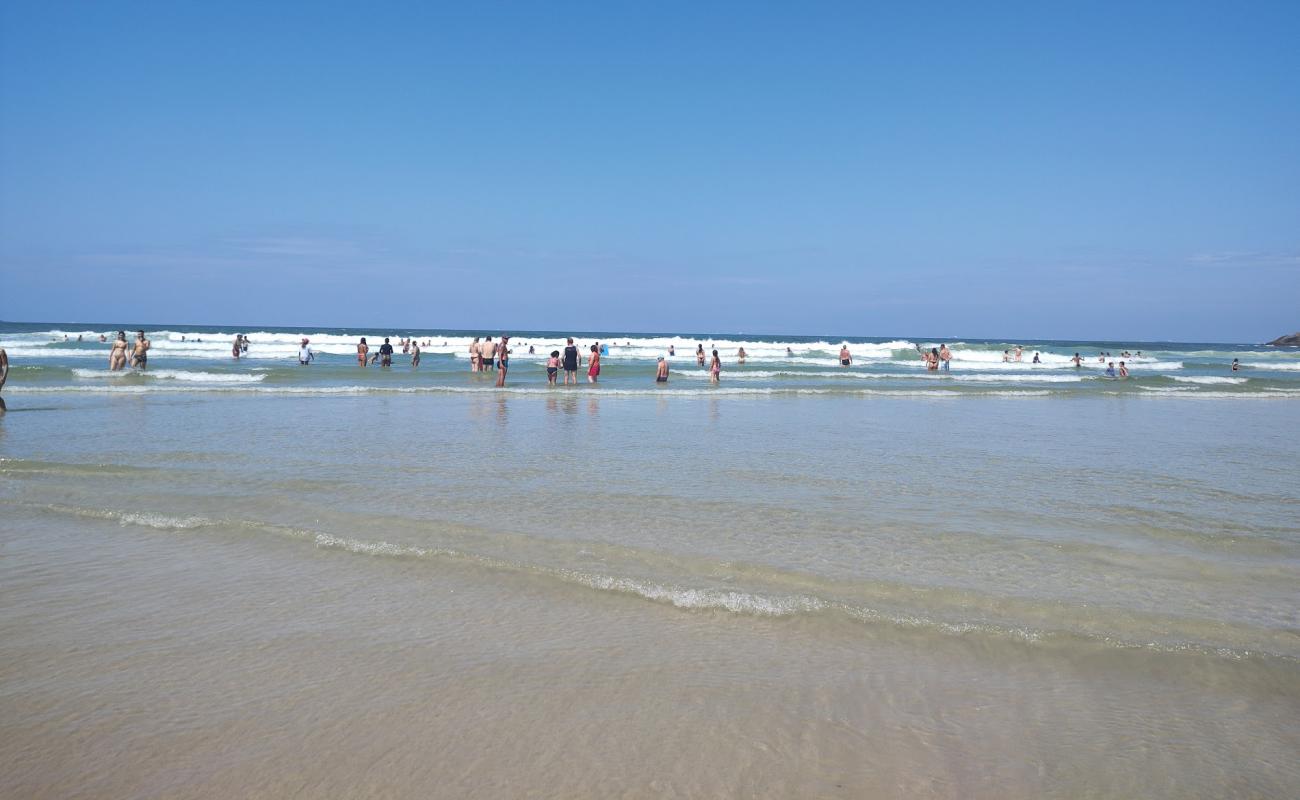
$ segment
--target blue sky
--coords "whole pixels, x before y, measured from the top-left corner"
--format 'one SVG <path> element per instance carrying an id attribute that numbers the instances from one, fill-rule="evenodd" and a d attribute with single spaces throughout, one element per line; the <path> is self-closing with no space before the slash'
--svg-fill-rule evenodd
<path id="1" fill-rule="evenodd" d="M 535 3 L 81 3 L 8 1 L 0 8 L 0 318 L 9 320 L 770 332 L 879 335 L 1259 341 L 1300 327 L 1300 3 Z"/>

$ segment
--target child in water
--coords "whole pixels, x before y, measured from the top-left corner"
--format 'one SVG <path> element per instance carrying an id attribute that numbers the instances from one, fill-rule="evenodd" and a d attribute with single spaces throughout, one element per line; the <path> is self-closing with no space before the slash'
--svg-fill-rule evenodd
<path id="1" fill-rule="evenodd" d="M 547 370 L 548 384 L 552 386 L 556 385 L 557 376 L 559 365 L 559 358 L 560 354 L 558 350 L 553 350 L 550 355 L 547 362 Z"/>

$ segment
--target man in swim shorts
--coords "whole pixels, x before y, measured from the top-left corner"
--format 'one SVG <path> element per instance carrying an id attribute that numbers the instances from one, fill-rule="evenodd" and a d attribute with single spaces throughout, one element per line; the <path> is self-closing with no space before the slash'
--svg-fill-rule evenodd
<path id="1" fill-rule="evenodd" d="M 658 359 L 656 378 L 656 382 L 661 383 L 666 383 L 668 380 L 669 365 L 661 355 Z"/>
<path id="2" fill-rule="evenodd" d="M 135 343 L 132 359 L 132 366 L 142 369 L 147 369 L 147 353 L 151 346 L 151 342 L 146 338 L 143 329 L 137 332 L 137 339 Z"/>
<path id="3" fill-rule="evenodd" d="M 385 337 L 384 341 L 379 350 L 381 358 L 381 366 L 387 367 L 391 366 L 393 350 L 389 337 Z"/>
<path id="4" fill-rule="evenodd" d="M 841 365 L 844 367 L 849 367 L 852 363 L 852 357 L 846 342 L 844 343 L 841 349 L 839 357 Z"/>

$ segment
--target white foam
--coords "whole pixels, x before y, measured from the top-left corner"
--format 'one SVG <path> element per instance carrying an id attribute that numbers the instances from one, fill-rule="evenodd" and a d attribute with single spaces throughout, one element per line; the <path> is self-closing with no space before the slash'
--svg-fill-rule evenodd
<path id="1" fill-rule="evenodd" d="M 120 371 L 96 370 L 75 368 L 71 371 L 76 377 L 86 379 L 112 379 L 129 377 L 144 378 L 159 380 L 175 380 L 183 382 L 208 383 L 252 383 L 264 380 L 266 374 L 234 373 L 217 373 L 211 372 L 161 369 L 138 371 L 124 370 Z"/>
<path id="2" fill-rule="evenodd" d="M 1300 362 L 1247 362 L 1242 365 L 1250 368 L 1274 371 L 1300 371 Z"/>
<path id="3" fill-rule="evenodd" d="M 1245 378 L 1210 376 L 1171 376 L 1173 380 L 1180 382 L 1206 385 L 1221 384 L 1240 384 L 1244 383 L 1249 379 Z"/>

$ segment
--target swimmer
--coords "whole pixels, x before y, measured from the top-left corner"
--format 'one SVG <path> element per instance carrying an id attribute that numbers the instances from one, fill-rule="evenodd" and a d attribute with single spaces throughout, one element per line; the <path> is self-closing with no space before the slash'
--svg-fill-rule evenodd
<path id="1" fill-rule="evenodd" d="M 124 331 L 119 331 L 110 351 L 109 367 L 111 371 L 117 371 L 122 369 L 126 366 L 128 344 L 126 340 Z"/>
<path id="2" fill-rule="evenodd" d="M 840 351 L 839 358 L 842 367 L 849 367 L 852 363 L 852 359 L 850 351 L 846 343 L 844 343 Z"/>
<path id="3" fill-rule="evenodd" d="M 788 345 L 786 349 L 787 357 L 791 357 L 794 355 L 792 350 Z"/>
<path id="4" fill-rule="evenodd" d="M 104 344 L 107 340 L 106 335 L 102 334 L 100 334 L 99 338 L 99 342 Z"/>
<path id="5" fill-rule="evenodd" d="M 928 371 L 937 371 L 939 366 L 940 358 L 938 348 L 932 348 L 926 359 Z"/>
<path id="6" fill-rule="evenodd" d="M 675 349 L 674 345 L 670 344 L 668 350 L 668 354 L 670 357 L 675 356 Z"/>
<path id="7" fill-rule="evenodd" d="M 1039 353 L 1035 351 L 1032 361 L 1033 364 L 1041 364 Z"/>
<path id="8" fill-rule="evenodd" d="M 241 349 L 241 336 L 237 333 L 232 346 L 232 357 L 236 360 L 240 359 Z"/>
<path id="9" fill-rule="evenodd" d="M 147 353 L 151 346 L 151 342 L 146 338 L 143 330 L 138 331 L 132 357 L 132 366 L 142 369 L 147 369 Z"/>
<path id="10" fill-rule="evenodd" d="M 1002 357 L 1002 363 L 1010 363 L 1010 357 L 1009 350 L 1004 350 Z"/>
<path id="11" fill-rule="evenodd" d="M 300 365 L 308 365 L 314 358 L 314 354 L 309 345 L 309 339 L 304 337 L 301 341 L 298 357 Z"/>
<path id="12" fill-rule="evenodd" d="M 712 350 L 712 358 L 710 366 L 710 381 L 717 384 L 720 380 L 721 363 L 720 358 L 716 349 Z"/>
<path id="13" fill-rule="evenodd" d="M 747 353 L 743 347 L 739 347 L 737 355 L 738 363 L 743 364 L 745 363 L 747 357 Z"/>
<path id="14" fill-rule="evenodd" d="M 420 361 L 420 346 L 418 341 L 413 340 L 408 344 L 410 345 L 411 363 L 412 368 L 418 368 Z"/>
<path id="15" fill-rule="evenodd" d="M 564 384 L 567 385 L 571 382 L 576 386 L 577 382 L 576 375 L 579 363 L 579 353 L 572 337 L 568 337 L 563 353 Z"/>
<path id="16" fill-rule="evenodd" d="M 3 347 L 0 347 L 0 391 L 2 391 L 7 379 L 9 372 L 9 361 L 7 353 Z"/>
<path id="17" fill-rule="evenodd" d="M 385 337 L 384 342 L 379 349 L 379 353 L 381 357 L 381 366 L 386 367 L 391 366 L 394 349 L 390 342 L 389 337 Z"/>
<path id="18" fill-rule="evenodd" d="M 357 345 L 357 351 L 358 365 L 364 368 L 368 365 L 368 358 L 369 348 L 366 337 L 361 337 L 359 342 Z"/>
<path id="19" fill-rule="evenodd" d="M 703 367 L 705 362 L 706 356 L 702 343 L 697 343 L 697 351 L 696 353 L 697 365 Z"/>
<path id="20" fill-rule="evenodd" d="M 555 386 L 560 363 L 560 352 L 557 350 L 553 350 L 550 355 L 547 362 L 547 373 L 548 385 Z"/>
<path id="21" fill-rule="evenodd" d="M 504 388 L 508 369 L 510 352 L 508 346 L 510 336 L 502 335 L 500 339 L 500 343 L 498 347 L 498 374 L 496 382 L 497 388 Z"/>
<path id="22" fill-rule="evenodd" d="M 1239 362 L 1237 358 L 1234 358 L 1231 364 L 1231 371 L 1235 372 L 1239 370 Z"/>
<path id="23" fill-rule="evenodd" d="M 600 370 L 600 355 L 598 345 L 592 344 L 590 350 L 588 377 L 590 383 L 597 383 Z"/>
<path id="24" fill-rule="evenodd" d="M 1106 376 L 1112 378 L 1116 378 L 1116 372 L 1114 362 L 1110 362 L 1107 367 L 1105 371 Z"/>
<path id="25" fill-rule="evenodd" d="M 942 344 L 940 350 L 939 355 L 942 362 L 942 368 L 945 372 L 949 371 L 952 354 L 946 344 Z"/>
<path id="26" fill-rule="evenodd" d="M 1119 378 L 1129 378 L 1129 372 L 1124 361 L 1120 361 L 1119 366 Z"/>
<path id="27" fill-rule="evenodd" d="M 664 383 L 668 382 L 669 365 L 661 355 L 658 359 L 656 375 L 656 383 Z"/>
<path id="28" fill-rule="evenodd" d="M 1077 369 L 1081 367 L 1082 359 L 1079 353 L 1077 351 L 1071 360 L 1074 364 Z"/>
<path id="29" fill-rule="evenodd" d="M 497 352 L 497 345 L 492 341 L 492 337 L 485 337 L 484 341 L 480 346 L 480 370 L 491 370 L 495 369 L 495 360 Z"/>
<path id="30" fill-rule="evenodd" d="M 1017 345 L 1015 349 L 1014 360 L 1016 362 L 1021 362 L 1022 360 L 1023 349 L 1021 346 Z"/>
<path id="31" fill-rule="evenodd" d="M 480 351 L 480 337 L 475 337 L 469 346 L 468 351 L 470 355 L 470 371 L 475 372 L 479 371 Z"/>

